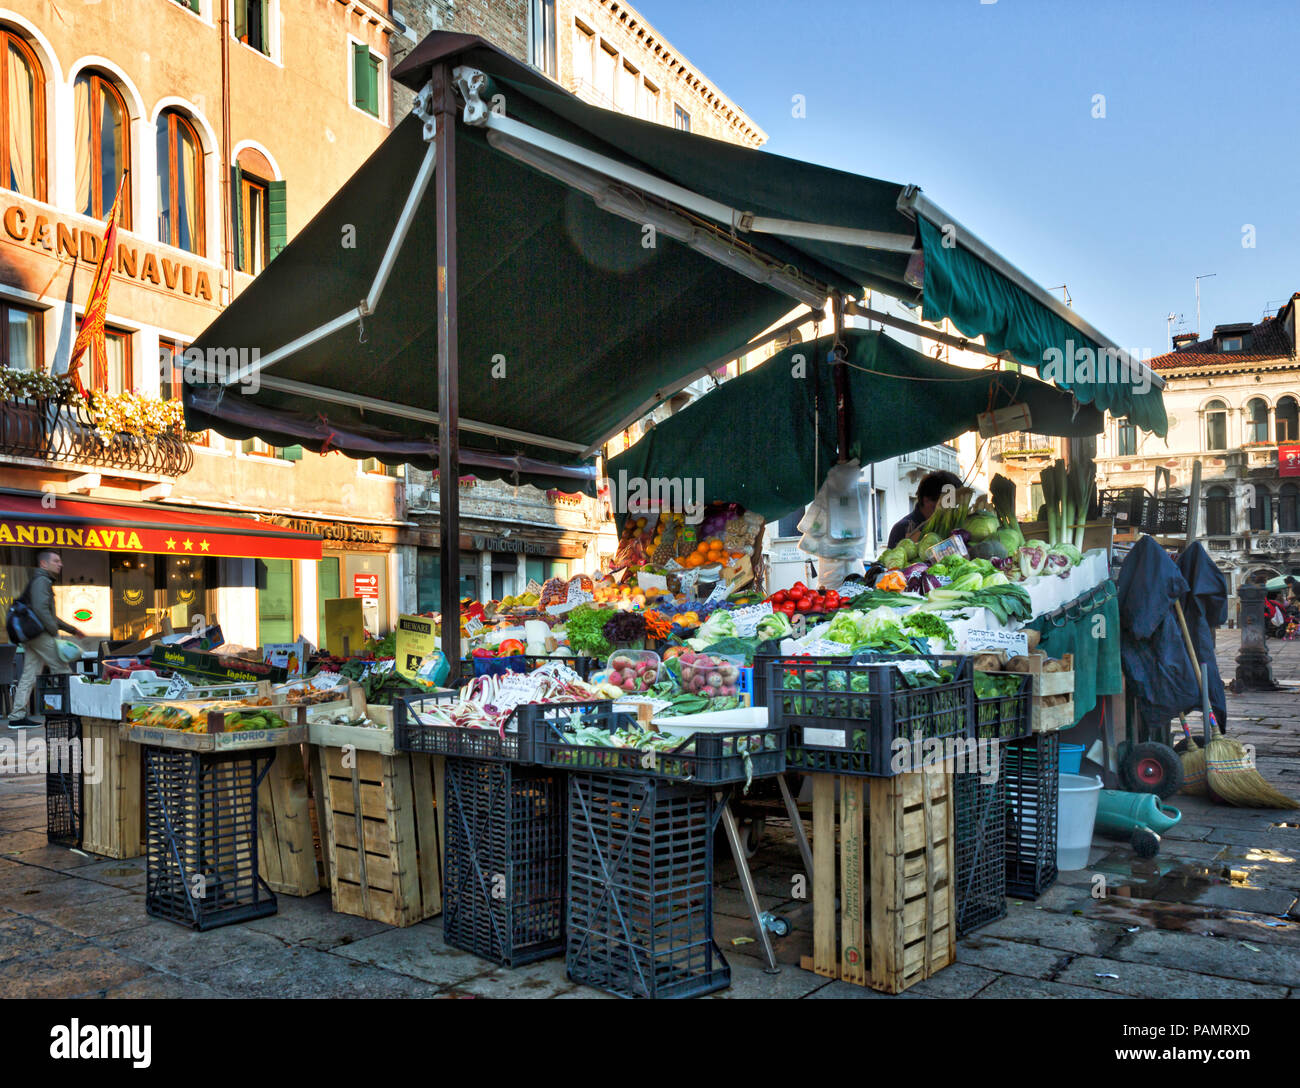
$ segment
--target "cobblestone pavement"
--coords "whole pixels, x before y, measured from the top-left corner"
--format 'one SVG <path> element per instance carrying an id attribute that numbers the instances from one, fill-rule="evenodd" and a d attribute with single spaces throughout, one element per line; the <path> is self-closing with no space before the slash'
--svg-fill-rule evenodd
<path id="1" fill-rule="evenodd" d="M 562 957 L 508 970 L 444 945 L 439 918 L 403 930 L 331 912 L 328 893 L 302 899 L 280 895 L 277 915 L 200 934 L 145 916 L 143 859 L 110 861 L 46 845 L 43 778 L 0 774 L 0 997 L 604 997 L 566 979 Z M 1036 902 L 1010 901 L 1007 915 L 959 941 L 956 964 L 905 992 L 900 999 L 1031 997 L 1216 997 L 1300 998 L 1300 812 L 1245 810 L 1178 795 L 1183 821 L 1166 835 L 1158 860 L 1141 863 L 1126 846 L 1097 840 L 1088 869 L 1066 874 Z M 753 933 L 730 859 L 718 861 L 715 930 L 732 970 L 732 986 L 720 998 L 794 997 L 886 999 L 881 994 L 800 970 L 800 957 L 811 953 L 811 905 L 790 899 L 791 876 L 802 869 L 788 829 L 773 819 L 751 864 L 762 905 L 791 920 L 793 932 L 775 943 L 782 970 L 777 976 L 763 972 L 757 944 L 732 944 Z M 1228 697 L 1231 733 L 1256 746 L 1259 768 L 1283 793 L 1300 794 L 1300 643 L 1270 642 L 1275 672 L 1285 691 Z M 1219 660 L 1231 676 L 1239 632 L 1221 632 Z M 1092 895 L 1094 873 L 1105 873 L 1111 892 L 1100 900 Z"/>

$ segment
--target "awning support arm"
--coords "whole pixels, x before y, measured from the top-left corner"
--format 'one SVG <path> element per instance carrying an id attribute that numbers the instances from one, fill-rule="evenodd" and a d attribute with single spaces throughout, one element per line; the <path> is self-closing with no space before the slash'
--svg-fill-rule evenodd
<path id="1" fill-rule="evenodd" d="M 477 120 L 469 122 L 598 173 L 611 180 L 651 194 L 737 231 L 797 237 L 896 253 L 912 253 L 916 247 L 914 235 L 860 229 L 759 216 L 737 209 L 654 175 L 534 128 L 515 119 L 487 110 L 474 112 Z M 469 119 L 469 102 L 465 113 Z"/>
<path id="2" fill-rule="evenodd" d="M 695 381 L 730 363 L 740 357 L 780 338 L 797 329 L 818 316 L 814 314 L 802 314 L 773 330 L 730 351 L 656 391 L 653 395 L 626 415 L 595 442 L 582 451 L 582 458 L 585 459 L 601 451 L 605 444 L 617 435 L 648 414 L 660 404 Z"/>
<path id="3" fill-rule="evenodd" d="M 1103 347 L 1117 351 L 1121 360 L 1127 362 L 1130 373 L 1157 389 L 1163 389 L 1166 381 L 1147 365 L 1110 341 L 1072 309 L 1044 289 L 923 195 L 919 188 L 910 185 L 899 198 L 898 209 L 905 214 L 923 218 L 940 229 L 952 227 L 958 240 L 964 248 L 1019 287 L 1071 326 Z"/>
<path id="4" fill-rule="evenodd" d="M 249 377 L 264 370 L 303 349 L 376 312 L 381 296 L 435 171 L 437 156 L 437 142 L 430 142 L 418 172 L 366 297 L 356 307 L 312 331 L 269 353 L 222 379 L 224 385 L 247 382 Z"/>

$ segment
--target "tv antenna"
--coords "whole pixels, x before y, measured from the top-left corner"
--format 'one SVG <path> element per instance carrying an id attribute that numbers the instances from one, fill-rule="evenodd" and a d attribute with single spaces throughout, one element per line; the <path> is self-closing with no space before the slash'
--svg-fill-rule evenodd
<path id="1" fill-rule="evenodd" d="M 1199 284 L 1202 279 L 1215 277 L 1218 274 L 1206 274 L 1195 277 L 1196 300 L 1197 310 L 1197 325 L 1196 332 L 1198 339 L 1202 339 L 1201 332 L 1201 312 L 1200 289 Z"/>

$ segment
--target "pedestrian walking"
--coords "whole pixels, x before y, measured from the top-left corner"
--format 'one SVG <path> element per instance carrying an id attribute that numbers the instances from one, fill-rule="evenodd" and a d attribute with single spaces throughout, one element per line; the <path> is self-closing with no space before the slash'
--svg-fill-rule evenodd
<path id="1" fill-rule="evenodd" d="M 54 610 L 53 580 L 62 570 L 62 559 L 57 551 L 43 550 L 37 553 L 37 568 L 19 600 L 28 606 L 42 628 L 40 632 L 21 641 L 23 652 L 23 670 L 16 689 L 8 724 L 11 729 L 39 728 L 44 722 L 38 706 L 35 716 L 27 716 L 27 706 L 37 678 L 47 668 L 56 675 L 71 672 L 68 664 L 60 657 L 56 640 L 60 629 L 80 637 L 81 630 L 59 619 Z"/>

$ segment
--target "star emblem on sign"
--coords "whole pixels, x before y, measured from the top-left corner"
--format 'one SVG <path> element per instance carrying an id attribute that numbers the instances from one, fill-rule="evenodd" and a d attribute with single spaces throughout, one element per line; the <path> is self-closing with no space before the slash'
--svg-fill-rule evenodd
<path id="1" fill-rule="evenodd" d="M 184 549 L 187 551 L 193 551 L 193 545 L 191 540 L 187 538 L 183 543 Z"/>
<path id="2" fill-rule="evenodd" d="M 206 540 L 202 540 L 200 544 L 201 551 L 205 552 L 209 551 L 209 544 Z"/>
<path id="3" fill-rule="evenodd" d="M 176 543 L 175 538 L 170 537 L 165 541 L 166 547 L 170 550 L 174 550 Z"/>

